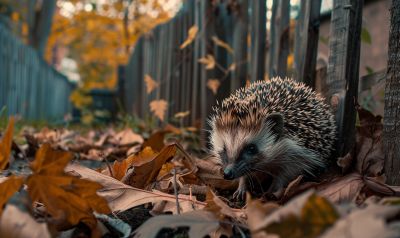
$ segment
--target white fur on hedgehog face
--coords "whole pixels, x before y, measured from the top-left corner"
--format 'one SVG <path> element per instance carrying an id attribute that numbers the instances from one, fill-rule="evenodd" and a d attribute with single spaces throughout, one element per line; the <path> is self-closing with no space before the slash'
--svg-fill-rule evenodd
<path id="1" fill-rule="evenodd" d="M 237 128 L 230 130 L 223 130 L 216 128 L 214 123 L 211 135 L 211 141 L 213 149 L 213 154 L 217 157 L 217 161 L 222 165 L 224 169 L 231 166 L 235 172 L 235 177 L 239 177 L 243 175 L 243 169 L 252 170 L 252 165 L 257 162 L 257 157 L 263 156 L 263 160 L 273 159 L 275 153 L 277 152 L 273 150 L 276 144 L 277 136 L 272 133 L 271 129 L 271 125 L 267 124 L 259 131 L 251 131 L 241 128 Z M 252 146 L 256 148 L 256 153 L 246 153 L 246 149 L 248 146 Z"/>

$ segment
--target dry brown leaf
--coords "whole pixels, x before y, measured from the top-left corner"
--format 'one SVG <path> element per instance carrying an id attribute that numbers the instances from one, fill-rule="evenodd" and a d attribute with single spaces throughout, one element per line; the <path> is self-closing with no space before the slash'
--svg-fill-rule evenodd
<path id="1" fill-rule="evenodd" d="M 83 178 L 96 182 L 102 185 L 102 189 L 98 191 L 98 194 L 103 197 L 108 201 L 110 207 L 113 212 L 122 211 L 126 210 L 130 208 L 144 204 L 165 201 L 176 202 L 176 196 L 156 191 L 153 192 L 132 187 L 121 182 L 113 178 L 77 164 L 71 164 L 66 167 L 65 171 L 71 173 L 79 175 Z M 197 201 L 193 198 L 189 198 L 186 196 L 180 195 L 177 197 L 182 208 L 190 207 L 195 210 L 202 209 L 205 205 L 205 203 Z"/>
<path id="2" fill-rule="evenodd" d="M 197 25 L 193 25 L 188 31 L 188 35 L 186 40 L 180 45 L 180 49 L 184 49 L 185 48 L 195 40 L 193 39 L 195 39 L 198 32 L 198 30 L 199 30 Z"/>
<path id="3" fill-rule="evenodd" d="M 186 111 L 182 112 L 179 112 L 174 115 L 175 118 L 182 118 L 187 117 L 190 113 L 190 111 Z"/>
<path id="4" fill-rule="evenodd" d="M 13 205 L 7 205 L 3 214 L 0 220 L 0 231 L 1 237 L 8 238 L 6 237 L 12 238 L 10 237 L 17 238 L 23 238 L 27 237 L 32 238 L 50 238 L 51 236 L 46 223 L 39 223 L 32 217 L 26 212 L 22 212 L 20 209 Z"/>
<path id="5" fill-rule="evenodd" d="M 217 79 L 209 79 L 207 82 L 207 87 L 212 91 L 214 95 L 216 95 L 219 87 L 220 87 L 220 81 Z"/>
<path id="6" fill-rule="evenodd" d="M 206 65 L 206 69 L 209 70 L 214 69 L 216 64 L 216 62 L 213 56 L 214 55 L 208 54 L 206 56 L 199 59 L 198 58 L 198 62 L 202 63 L 202 64 Z"/>
<path id="7" fill-rule="evenodd" d="M 236 65 L 237 64 L 233 63 L 229 66 L 228 71 L 234 71 L 236 69 Z"/>
<path id="8" fill-rule="evenodd" d="M 140 161 L 140 160 L 144 161 L 148 161 L 152 159 L 156 156 L 156 153 L 150 148 L 152 147 L 145 147 L 138 155 L 134 155 L 130 156 L 126 159 L 121 161 L 115 161 L 112 167 L 113 175 L 114 178 L 120 180 L 125 176 L 127 171 L 132 165 L 133 161 Z"/>
<path id="9" fill-rule="evenodd" d="M 11 176 L 5 179 L 5 180 L 0 183 L 0 214 L 1 216 L 2 212 L 4 206 L 7 202 L 13 195 L 13 194 L 19 190 L 23 183 L 23 178 L 13 175 Z"/>
<path id="10" fill-rule="evenodd" d="M 38 201 L 44 204 L 48 213 L 57 221 L 57 227 L 61 229 L 83 222 L 93 229 L 96 225 L 96 220 L 93 215 L 93 211 L 100 213 L 110 213 L 107 203 L 103 198 L 99 197 L 96 193 L 101 187 L 98 183 L 80 179 L 69 175 L 64 172 L 65 166 L 70 162 L 73 157 L 72 153 L 53 150 L 49 144 L 44 144 L 37 152 L 34 160 L 31 165 L 33 174 L 28 177 L 27 182 L 29 196 L 33 202 Z"/>
<path id="11" fill-rule="evenodd" d="M 120 132 L 116 135 L 115 134 L 115 139 L 118 145 L 124 146 L 129 145 L 138 144 L 142 144 L 144 140 L 142 136 L 133 132 L 131 128 L 126 128 L 126 129 Z"/>
<path id="12" fill-rule="evenodd" d="M 227 43 L 221 40 L 216 36 L 213 36 L 212 39 L 216 45 L 217 45 L 225 49 L 230 53 L 233 54 L 234 52 L 232 47 Z"/>
<path id="13" fill-rule="evenodd" d="M 168 105 L 168 102 L 162 99 L 158 100 L 154 100 L 150 102 L 150 109 L 155 115 L 158 118 L 162 121 L 164 120 L 165 113 L 167 109 Z"/>
<path id="14" fill-rule="evenodd" d="M 176 153 L 176 147 L 173 143 L 173 145 L 169 145 L 165 147 L 161 150 L 159 154 L 151 156 L 144 157 L 135 157 L 132 161 L 131 165 L 134 167 L 131 173 L 127 173 L 123 179 L 124 183 L 131 185 L 138 188 L 144 188 L 151 183 L 155 181 L 160 170 L 165 163 L 167 161 L 173 157 Z"/>
<path id="15" fill-rule="evenodd" d="M 135 237 L 157 237 L 157 235 L 162 228 L 189 227 L 188 237 L 195 238 L 201 238 L 206 236 L 210 234 L 211 237 L 220 237 L 212 235 L 220 228 L 220 224 L 213 214 L 213 213 L 205 211 L 194 211 L 192 212 L 174 216 L 166 215 L 162 215 L 151 218 L 148 220 L 137 229 L 134 234 Z"/>
<path id="16" fill-rule="evenodd" d="M 396 227 L 391 227 L 387 224 L 387 220 L 394 218 L 400 214 L 400 206 L 385 206 L 373 204 L 363 208 L 358 208 L 354 211 L 349 214 L 336 222 L 333 227 L 327 230 L 321 237 L 322 238 L 352 237 L 374 238 L 377 237 L 398 237 L 399 233 L 398 228 L 396 231 Z"/>
<path id="17" fill-rule="evenodd" d="M 330 181 L 324 185 L 323 185 L 317 189 L 319 195 L 324 197 L 331 201 L 336 203 L 347 202 L 355 201 L 358 197 L 361 190 L 364 186 L 364 184 L 362 176 L 356 173 L 352 173 L 343 177 L 340 177 L 333 181 Z"/>
<path id="18" fill-rule="evenodd" d="M 245 210 L 238 209 L 234 209 L 230 207 L 217 196 L 216 196 L 210 189 L 206 195 L 206 200 L 207 206 L 206 204 L 205 210 L 209 211 L 214 213 L 217 218 L 221 220 L 225 219 L 225 217 L 229 217 L 242 224 L 246 224 L 246 219 L 247 217 L 244 211 Z"/>
<path id="19" fill-rule="evenodd" d="M 147 94 L 149 94 L 155 89 L 159 86 L 159 83 L 153 80 L 153 79 L 150 75 L 146 74 L 144 77 L 144 79 L 146 86 L 146 90 Z"/>
<path id="20" fill-rule="evenodd" d="M 9 158 L 11 153 L 12 139 L 13 135 L 14 123 L 14 118 L 12 117 L 10 117 L 7 128 L 1 139 L 0 144 L 0 170 L 4 170 L 9 162 Z"/>

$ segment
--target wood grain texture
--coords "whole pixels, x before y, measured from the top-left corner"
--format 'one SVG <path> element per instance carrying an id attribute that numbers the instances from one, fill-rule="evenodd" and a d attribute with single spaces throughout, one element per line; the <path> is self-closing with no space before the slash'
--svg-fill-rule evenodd
<path id="1" fill-rule="evenodd" d="M 338 129 L 337 154 L 343 156 L 353 148 L 355 137 L 355 126 L 356 114 L 355 103 L 357 99 L 359 72 L 360 48 L 360 38 L 362 19 L 363 0 L 335 0 L 332 13 L 331 22 L 331 29 L 330 34 L 331 38 L 329 44 L 330 50 L 327 75 L 328 73 L 327 86 L 329 87 L 328 98 L 334 111 Z"/>
<path id="2" fill-rule="evenodd" d="M 309 0 L 301 0 L 301 7 L 298 21 L 296 25 L 294 62 L 295 66 L 295 80 L 302 82 L 311 87 L 315 88 L 315 82 L 316 64 L 318 49 L 320 17 L 321 0 L 307 1 Z"/>
<path id="3" fill-rule="evenodd" d="M 389 55 L 385 93 L 384 126 L 383 136 L 385 156 L 385 173 L 387 177 L 387 183 L 393 185 L 400 185 L 400 72 L 400 5 L 400 1 L 393 1 L 391 9 L 391 22 L 389 44 L 389 50 L 388 55 Z"/>

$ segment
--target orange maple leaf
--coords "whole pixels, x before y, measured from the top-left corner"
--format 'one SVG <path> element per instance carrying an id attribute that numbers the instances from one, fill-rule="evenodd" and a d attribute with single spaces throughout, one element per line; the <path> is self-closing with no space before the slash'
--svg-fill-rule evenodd
<path id="1" fill-rule="evenodd" d="M 103 187 L 97 183 L 72 176 L 65 173 L 64 169 L 73 157 L 73 153 L 53 150 L 49 144 L 44 144 L 37 152 L 34 160 L 31 165 L 32 172 L 34 173 L 27 178 L 28 192 L 33 201 L 39 201 L 44 204 L 48 212 L 54 219 L 58 228 L 64 229 L 77 224 L 83 222 L 93 229 L 96 225 L 96 219 L 93 214 L 93 210 L 100 213 L 109 213 L 111 212 L 106 201 L 95 193 Z"/>
<path id="2" fill-rule="evenodd" d="M 7 128 L 0 142 L 0 170 L 4 170 L 6 167 L 9 161 L 9 157 L 11 152 L 12 140 L 14 124 L 14 118 L 12 117 L 10 117 Z"/>
<path id="3" fill-rule="evenodd" d="M 0 214 L 2 213 L 4 205 L 11 197 L 16 191 L 18 191 L 21 186 L 23 182 L 23 178 L 12 175 L 13 176 L 8 177 L 4 182 L 0 183 Z"/>

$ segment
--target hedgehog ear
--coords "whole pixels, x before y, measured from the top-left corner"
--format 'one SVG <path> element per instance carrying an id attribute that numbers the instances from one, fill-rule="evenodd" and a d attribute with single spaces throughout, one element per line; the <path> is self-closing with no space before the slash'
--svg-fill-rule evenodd
<path id="1" fill-rule="evenodd" d="M 270 113 L 265 120 L 265 124 L 269 126 L 271 131 L 277 136 L 276 140 L 281 139 L 279 138 L 283 135 L 284 125 L 284 119 L 282 114 L 280 113 Z"/>

